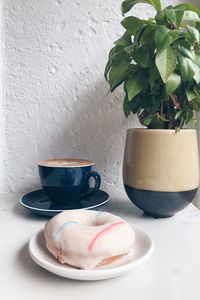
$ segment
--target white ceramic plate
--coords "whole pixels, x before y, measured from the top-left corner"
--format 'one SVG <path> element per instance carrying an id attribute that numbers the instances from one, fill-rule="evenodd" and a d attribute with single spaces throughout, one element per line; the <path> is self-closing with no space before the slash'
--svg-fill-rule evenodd
<path id="1" fill-rule="evenodd" d="M 137 227 L 132 225 L 135 231 L 136 235 L 136 240 L 134 246 L 134 255 L 129 257 L 124 258 L 119 261 L 112 264 L 106 267 L 101 267 L 91 270 L 83 270 L 77 269 L 68 265 L 63 265 L 57 262 L 53 256 L 49 253 L 45 246 L 45 243 L 43 231 L 38 232 L 35 236 L 32 237 L 29 243 L 29 253 L 34 262 L 45 269 L 59 276 L 72 279 L 81 280 L 100 280 L 117 277 L 122 275 L 128 272 L 142 264 L 149 259 L 153 252 L 154 244 L 152 239 L 146 232 L 141 229 Z"/>

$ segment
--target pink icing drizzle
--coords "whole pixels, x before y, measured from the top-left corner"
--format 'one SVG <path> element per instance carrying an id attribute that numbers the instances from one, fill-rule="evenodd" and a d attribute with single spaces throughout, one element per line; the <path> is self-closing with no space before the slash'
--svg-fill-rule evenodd
<path id="1" fill-rule="evenodd" d="M 96 243 L 97 239 L 112 229 L 116 226 L 123 224 L 125 223 L 123 221 L 119 221 L 115 223 L 114 223 L 103 229 L 95 235 L 91 242 L 90 243 L 88 247 L 88 251 L 92 251 L 93 248 L 95 243 Z"/>

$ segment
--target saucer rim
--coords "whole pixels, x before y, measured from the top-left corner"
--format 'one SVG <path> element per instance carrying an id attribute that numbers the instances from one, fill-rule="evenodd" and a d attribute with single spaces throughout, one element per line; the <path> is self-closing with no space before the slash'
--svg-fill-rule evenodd
<path id="1" fill-rule="evenodd" d="M 46 212 L 61 212 L 66 210 L 70 210 L 66 207 L 66 209 L 42 209 L 34 207 L 27 205 L 22 201 L 23 197 L 24 197 L 29 194 L 33 192 L 40 191 L 42 191 L 42 189 L 37 189 L 35 190 L 31 190 L 33 191 L 23 194 L 20 198 L 20 204 L 24 207 L 31 210 Z M 79 209 L 92 209 L 100 206 L 101 205 L 103 205 L 110 201 L 110 195 L 106 192 L 100 189 L 98 190 L 108 195 L 108 198 L 103 202 L 101 202 L 99 206 L 99 204 L 93 205 L 94 206 L 89 206 L 84 208 L 80 207 L 82 208 L 75 208 L 72 210 Z"/>

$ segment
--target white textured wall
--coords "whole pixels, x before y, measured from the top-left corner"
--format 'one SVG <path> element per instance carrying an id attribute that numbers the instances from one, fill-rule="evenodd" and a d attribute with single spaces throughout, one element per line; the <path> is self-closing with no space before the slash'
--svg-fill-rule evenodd
<path id="1" fill-rule="evenodd" d="M 4 0 L 4 11 L 5 53 L 6 64 L 5 69 L 5 130 L 6 152 L 4 157 L 6 181 L 5 186 L 5 191 L 25 192 L 39 185 L 37 174 L 36 162 L 40 159 L 54 157 L 80 157 L 92 159 L 97 162 L 97 169 L 101 172 L 104 189 L 114 194 L 122 190 L 121 169 L 126 128 L 139 125 L 133 117 L 126 121 L 122 111 L 122 94 L 119 90 L 113 95 L 106 96 L 108 86 L 104 79 L 103 74 L 108 52 L 114 40 L 116 40 L 123 30 L 119 23 L 122 18 L 120 14 L 120 5 L 121 1 L 117 0 L 53 0 Z M 151 16 L 152 9 L 148 6 L 140 5 L 135 9 L 137 14 L 143 17 Z M 179 1 L 162 1 L 164 5 L 176 3 Z"/>
<path id="2" fill-rule="evenodd" d="M 5 184 L 5 163 L 4 165 L 5 157 L 5 117 L 4 98 L 4 94 L 3 87 L 4 83 L 3 72 L 3 59 L 4 43 L 3 24 L 3 16 L 2 1 L 0 0 L 0 191 L 4 190 Z"/>

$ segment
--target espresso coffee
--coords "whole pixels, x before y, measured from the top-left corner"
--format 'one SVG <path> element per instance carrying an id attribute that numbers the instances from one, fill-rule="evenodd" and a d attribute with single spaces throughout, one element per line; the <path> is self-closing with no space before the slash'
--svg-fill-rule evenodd
<path id="1" fill-rule="evenodd" d="M 95 164 L 92 161 L 88 160 L 77 159 L 71 158 L 57 158 L 59 159 L 55 159 L 43 160 L 38 163 L 38 165 L 42 166 L 55 167 L 75 167 L 90 166 Z"/>

